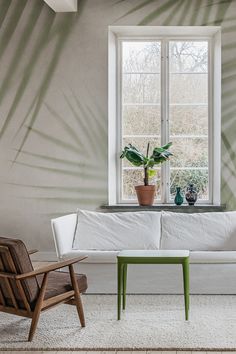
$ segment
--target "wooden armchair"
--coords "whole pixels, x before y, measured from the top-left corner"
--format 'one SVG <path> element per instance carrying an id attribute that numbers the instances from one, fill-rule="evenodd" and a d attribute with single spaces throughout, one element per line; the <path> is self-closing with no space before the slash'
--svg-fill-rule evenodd
<path id="1" fill-rule="evenodd" d="M 28 252 L 24 244 L 21 240 L 0 237 L 0 311 L 25 317 L 32 318 L 28 340 L 32 341 L 37 325 L 39 319 L 40 313 L 60 303 L 67 303 L 76 305 L 80 321 L 82 327 L 85 327 L 85 322 L 82 303 L 80 293 L 86 292 L 87 286 L 87 280 L 86 276 L 82 274 L 78 275 L 74 273 L 73 264 L 85 259 L 87 257 L 78 257 L 51 264 L 34 271 L 29 255 L 36 252 L 36 250 Z M 67 266 L 69 267 L 69 273 L 54 271 Z"/>

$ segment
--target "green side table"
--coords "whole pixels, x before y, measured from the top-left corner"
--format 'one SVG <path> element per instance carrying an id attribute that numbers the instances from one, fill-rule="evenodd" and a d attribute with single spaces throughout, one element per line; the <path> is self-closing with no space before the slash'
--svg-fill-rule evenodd
<path id="1" fill-rule="evenodd" d="M 121 306 L 122 294 L 123 296 L 123 310 L 125 310 L 126 304 L 126 295 L 127 273 L 127 268 L 128 264 L 181 264 L 183 271 L 184 296 L 185 302 L 185 319 L 188 320 L 189 306 L 189 250 L 125 250 L 120 252 L 117 257 L 118 275 L 118 280 L 117 287 L 118 285 L 117 298 L 117 311 L 118 320 L 120 320 L 121 310 Z"/>

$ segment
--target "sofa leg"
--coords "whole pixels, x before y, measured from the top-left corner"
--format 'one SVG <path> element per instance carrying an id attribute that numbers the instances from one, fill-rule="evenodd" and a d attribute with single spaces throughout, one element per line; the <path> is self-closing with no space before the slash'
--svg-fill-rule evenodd
<path id="1" fill-rule="evenodd" d="M 70 265 L 69 268 L 72 285 L 73 288 L 75 293 L 74 298 L 75 298 L 75 302 L 81 325 L 83 327 L 85 327 L 85 319 L 84 315 L 83 306 L 82 302 L 78 285 L 77 281 L 73 267 L 73 265 Z"/>

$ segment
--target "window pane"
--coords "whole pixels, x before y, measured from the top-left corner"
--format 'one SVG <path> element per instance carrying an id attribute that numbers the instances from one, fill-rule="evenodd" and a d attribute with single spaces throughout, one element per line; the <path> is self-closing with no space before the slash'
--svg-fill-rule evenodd
<path id="1" fill-rule="evenodd" d="M 173 104 L 194 104 L 192 103 L 199 104 L 207 104 L 208 74 L 185 74 L 179 73 L 181 74 L 170 74 L 170 103 Z"/>
<path id="2" fill-rule="evenodd" d="M 127 104 L 144 103 L 160 103 L 160 74 L 123 74 L 123 91 L 122 89 L 123 97 L 123 103 Z"/>
<path id="3" fill-rule="evenodd" d="M 123 185 L 122 191 L 123 189 L 123 194 L 122 199 L 127 200 L 137 200 L 136 192 L 134 186 L 143 184 L 144 173 L 142 169 L 137 169 L 133 168 L 135 169 L 123 170 L 123 179 L 122 183 Z M 150 184 L 156 184 L 157 186 L 157 199 L 160 199 L 160 170 L 157 170 L 157 175 L 152 178 L 150 178 Z"/>
<path id="4" fill-rule="evenodd" d="M 155 72 L 160 73 L 160 51 L 161 49 L 160 42 L 152 41 L 127 41 L 123 43 L 123 72 L 151 72 L 151 73 Z"/>
<path id="5" fill-rule="evenodd" d="M 161 129 L 160 110 L 159 106 L 132 106 L 123 106 L 123 135 L 153 135 L 154 132 L 159 133 Z"/>
<path id="6" fill-rule="evenodd" d="M 179 135 L 201 135 L 208 136 L 208 106 L 200 106 L 192 105 L 194 106 L 188 105 L 189 106 L 181 105 L 170 106 L 170 129 L 172 136 Z"/>
<path id="7" fill-rule="evenodd" d="M 176 192 L 176 187 L 180 187 L 183 194 L 184 196 L 189 183 L 195 184 L 194 185 L 194 186 L 198 193 L 198 199 L 201 200 L 206 200 L 209 198 L 208 189 L 208 170 L 206 169 L 193 169 L 191 170 L 171 169 L 170 178 L 170 189 L 171 199 L 174 199 Z"/>
<path id="8" fill-rule="evenodd" d="M 128 144 L 132 144 L 144 154 L 146 154 L 148 142 L 150 142 L 150 148 L 149 153 L 151 154 L 154 147 L 160 146 L 161 122 L 161 112 L 160 75 L 160 58 L 161 44 L 157 41 L 138 41 L 123 41 L 122 44 L 122 108 L 121 106 L 122 120 L 122 148 Z M 122 162 L 122 185 L 121 196 L 123 200 L 137 200 L 135 189 L 135 185 L 143 184 L 143 170 L 134 167 L 125 158 Z M 150 179 L 150 183 L 155 184 L 157 180 L 157 177 Z"/>
<path id="9" fill-rule="evenodd" d="M 171 59 L 170 66 L 170 73 L 179 72 L 188 72 L 203 73 L 207 73 L 208 69 L 208 42 L 204 41 L 170 41 L 170 55 Z"/>
<path id="10" fill-rule="evenodd" d="M 208 41 L 170 41 L 169 46 L 170 67 L 169 96 L 170 105 L 169 112 L 169 129 L 170 139 L 173 143 L 172 151 L 174 155 L 170 160 L 170 193 L 172 198 L 175 194 L 178 185 L 185 191 L 189 183 L 193 183 L 198 191 L 198 199 L 208 199 L 208 164 L 209 157 L 208 148 L 208 47 Z"/>
<path id="11" fill-rule="evenodd" d="M 171 167 L 208 167 L 208 138 L 171 138 L 169 139 L 173 142 L 173 146 L 172 150 L 174 155 L 170 158 Z"/>

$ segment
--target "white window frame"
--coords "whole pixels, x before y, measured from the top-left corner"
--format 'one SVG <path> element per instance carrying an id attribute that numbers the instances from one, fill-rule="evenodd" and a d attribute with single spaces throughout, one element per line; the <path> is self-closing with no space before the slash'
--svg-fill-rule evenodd
<path id="1" fill-rule="evenodd" d="M 210 205 L 220 205 L 220 167 L 221 149 L 220 145 L 221 137 L 221 34 L 220 27 L 216 26 L 208 26 L 204 27 L 192 26 L 168 27 L 156 26 L 110 26 L 108 36 L 108 113 L 109 117 L 108 124 L 108 185 L 109 205 L 126 204 L 137 204 L 137 200 L 121 200 L 121 161 L 119 157 L 121 150 L 122 129 L 121 124 L 121 114 L 120 110 L 122 101 L 121 92 L 122 83 L 121 62 L 121 45 L 122 41 L 135 40 L 152 40 L 161 41 L 161 80 L 162 92 L 168 92 L 169 75 L 168 46 L 169 41 L 180 40 L 191 40 L 198 41 L 207 40 L 209 53 L 208 60 L 208 113 L 209 117 L 208 136 L 209 175 L 208 179 L 209 183 L 209 200 L 201 200 L 199 204 Z M 169 134 L 168 119 L 168 93 L 161 96 L 161 144 L 167 143 Z M 162 199 L 155 204 L 174 204 L 169 199 L 169 172 L 168 163 L 161 165 L 161 172 L 162 188 Z"/>

